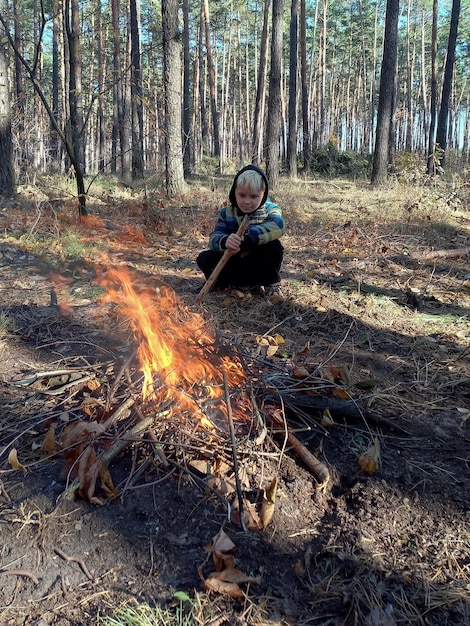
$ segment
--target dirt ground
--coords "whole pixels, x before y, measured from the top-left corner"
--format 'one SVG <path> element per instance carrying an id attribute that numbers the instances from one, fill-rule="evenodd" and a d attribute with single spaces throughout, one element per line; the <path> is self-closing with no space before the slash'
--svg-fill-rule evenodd
<path id="1" fill-rule="evenodd" d="M 327 191 L 338 198 L 335 218 L 322 218 L 320 189 L 306 187 L 293 202 L 284 189 L 278 193 L 291 229 L 285 237 L 284 300 L 275 302 L 228 293 L 210 293 L 200 307 L 194 298 L 203 283 L 193 260 L 204 245 L 220 198 L 199 192 L 179 203 L 178 214 L 152 211 L 137 198 L 124 203 L 107 198 L 89 208 L 103 220 L 78 226 L 71 210 L 62 208 L 71 223 L 65 225 L 56 208 L 44 202 L 37 222 L 37 202 L 23 200 L 0 213 L 1 311 L 9 322 L 0 339 L 0 625 L 92 625 L 124 602 L 172 603 L 177 590 L 199 596 L 211 624 L 297 624 L 391 626 L 402 624 L 463 626 L 470 623 L 470 351 L 470 272 L 468 256 L 436 256 L 433 252 L 470 246 L 470 214 L 467 206 L 443 209 L 432 219 L 402 198 L 402 220 L 388 221 L 370 198 L 351 201 L 353 186 L 334 184 Z M 228 517 L 226 499 L 210 489 L 197 461 L 234 463 L 227 423 L 211 432 L 184 411 L 155 427 L 159 445 L 146 434 L 125 448 L 108 464 L 116 493 L 97 504 L 75 494 L 64 472 L 64 454 L 44 449 L 52 425 L 58 438 L 67 424 L 94 418 L 84 412 L 84 398 L 111 399 L 114 411 L 130 397 L 141 408 L 135 338 L 128 321 L 102 300 L 98 277 L 103 265 L 127 266 L 158 295 L 162 279 L 172 289 L 183 318 L 201 314 L 224 356 L 243 363 L 247 383 L 233 394 L 238 463 L 254 501 L 276 476 L 279 480 L 273 520 L 262 530 L 245 530 Z M 244 596 L 233 598 L 205 590 L 203 581 L 215 567 L 205 548 L 222 527 L 234 542 L 236 566 L 254 581 L 240 584 Z M 285 427 L 329 470 L 329 483 L 321 485 L 299 456 L 284 441 Z M 357 461 L 378 438 L 381 450 L 378 472 L 367 473 Z M 261 425 L 275 411 L 287 421 L 274 433 L 268 421 L 264 439 Z M 51 371 L 79 371 L 78 379 L 61 379 L 54 392 Z M 329 412 L 308 405 L 308 398 L 325 399 Z M 86 248 L 72 251 L 70 230 Z M 12 449 L 17 450 L 17 469 L 7 460 Z M 89 386 L 82 373 L 99 382 L 99 390 Z M 50 243 L 40 250 L 32 240 L 41 239 Z M 263 337 L 276 346 L 268 355 Z M 250 389 L 256 397 L 260 415 L 256 415 Z M 296 207 L 302 202 L 302 219 Z"/>

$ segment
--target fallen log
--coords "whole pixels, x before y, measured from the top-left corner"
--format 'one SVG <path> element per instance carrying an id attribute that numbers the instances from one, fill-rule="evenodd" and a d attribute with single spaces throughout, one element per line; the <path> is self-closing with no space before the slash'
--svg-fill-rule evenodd
<path id="1" fill-rule="evenodd" d="M 357 420 L 362 420 L 372 425 L 386 428 L 392 431 L 398 432 L 405 435 L 411 435 L 408 431 L 386 418 L 374 413 L 360 408 L 354 401 L 335 398 L 309 396 L 301 392 L 295 393 L 291 391 L 287 392 L 282 391 L 278 391 L 278 398 L 281 397 L 285 406 L 295 411 L 296 406 L 305 410 L 318 411 L 322 411 L 328 409 L 332 415 Z M 273 395 L 269 397 L 276 402 L 276 396 Z"/>
<path id="2" fill-rule="evenodd" d="M 435 258 L 459 258 L 461 257 L 470 256 L 470 247 L 463 247 L 465 248 L 442 250 L 437 250 L 431 251 L 419 257 L 419 260 L 422 261 L 431 260 Z"/>

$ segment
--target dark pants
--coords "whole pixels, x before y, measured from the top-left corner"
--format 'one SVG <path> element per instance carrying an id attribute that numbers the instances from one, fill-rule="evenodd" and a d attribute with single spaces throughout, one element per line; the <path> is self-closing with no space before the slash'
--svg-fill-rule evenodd
<path id="1" fill-rule="evenodd" d="M 255 288 L 262 285 L 267 286 L 280 281 L 280 271 L 282 263 L 284 248 L 278 239 L 266 244 L 258 246 L 247 254 L 237 253 L 230 257 L 220 274 L 213 288 L 217 289 L 234 288 Z M 223 254 L 211 250 L 207 250 L 200 253 L 197 259 L 197 263 L 207 280 L 221 258 Z"/>

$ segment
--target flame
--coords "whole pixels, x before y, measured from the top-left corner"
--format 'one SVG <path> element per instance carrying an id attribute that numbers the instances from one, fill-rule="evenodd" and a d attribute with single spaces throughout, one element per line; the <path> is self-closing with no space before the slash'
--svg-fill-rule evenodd
<path id="1" fill-rule="evenodd" d="M 206 325 L 202 316 L 191 311 L 181 302 L 176 294 L 169 286 L 162 283 L 153 288 L 139 275 L 126 267 L 111 267 L 99 281 L 107 290 L 103 300 L 117 305 L 121 314 L 128 318 L 135 337 L 139 342 L 137 355 L 143 375 L 142 396 L 144 400 L 166 400 L 172 398 L 182 410 L 190 409 L 200 413 L 197 400 L 222 397 L 224 393 L 222 382 L 224 368 L 230 385 L 241 385 L 245 379 L 242 367 L 226 356 L 219 356 L 213 349 L 214 340 L 206 330 Z"/>

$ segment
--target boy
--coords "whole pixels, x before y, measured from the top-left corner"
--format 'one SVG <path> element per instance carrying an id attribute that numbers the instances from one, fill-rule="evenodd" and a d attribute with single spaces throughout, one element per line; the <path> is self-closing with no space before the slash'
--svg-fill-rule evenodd
<path id="1" fill-rule="evenodd" d="M 280 274 L 284 248 L 278 239 L 285 233 L 285 224 L 280 207 L 268 199 L 268 181 L 264 171 L 253 165 L 248 165 L 240 170 L 235 177 L 229 194 L 230 206 L 226 206 L 219 210 L 217 223 L 214 230 L 209 237 L 209 249 L 200 253 L 197 259 L 197 263 L 207 280 L 227 249 L 233 253 L 216 280 L 213 289 L 218 290 L 229 288 L 265 293 L 272 298 L 281 297 Z M 237 231 L 245 215 L 250 217 L 244 236 L 238 237 Z"/>

